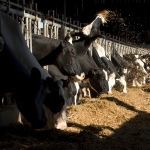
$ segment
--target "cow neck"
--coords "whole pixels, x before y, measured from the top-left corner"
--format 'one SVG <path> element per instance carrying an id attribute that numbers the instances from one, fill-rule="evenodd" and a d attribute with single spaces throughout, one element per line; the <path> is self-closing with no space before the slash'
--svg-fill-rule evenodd
<path id="1" fill-rule="evenodd" d="M 89 47 L 92 43 L 93 42 L 99 37 L 100 37 L 100 35 L 96 35 L 92 37 L 86 36 L 81 36 L 79 39 L 75 40 L 72 42 L 73 44 L 74 45 L 79 42 L 82 43 L 80 42 L 84 43 L 85 48 L 89 48 Z"/>
<path id="2" fill-rule="evenodd" d="M 81 62 L 87 53 L 89 51 L 86 51 L 79 59 L 78 57 L 79 64 Z"/>
<path id="3" fill-rule="evenodd" d="M 56 64 L 56 59 L 58 55 L 62 52 L 62 47 L 61 42 L 58 47 L 49 54 L 40 60 L 38 61 L 42 67 L 43 66 L 52 64 Z"/>

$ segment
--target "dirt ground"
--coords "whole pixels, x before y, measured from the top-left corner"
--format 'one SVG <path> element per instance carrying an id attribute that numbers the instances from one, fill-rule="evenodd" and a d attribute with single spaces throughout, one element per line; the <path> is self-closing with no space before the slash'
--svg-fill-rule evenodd
<path id="1" fill-rule="evenodd" d="M 67 119 L 68 128 L 64 131 L 55 129 L 48 130 L 44 129 L 38 130 L 33 129 L 29 124 L 17 124 L 11 125 L 7 127 L 0 128 L 0 150 L 65 150 L 150 150 L 150 85 L 147 85 L 141 88 L 128 88 L 128 93 L 126 94 L 121 93 L 113 89 L 113 95 L 103 95 L 99 98 L 94 99 L 81 99 L 78 106 L 72 106 L 68 108 L 70 116 Z"/>

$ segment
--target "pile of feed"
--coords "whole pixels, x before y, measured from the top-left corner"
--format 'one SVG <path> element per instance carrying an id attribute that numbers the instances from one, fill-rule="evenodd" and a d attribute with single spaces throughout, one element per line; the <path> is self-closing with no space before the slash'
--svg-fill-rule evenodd
<path id="1" fill-rule="evenodd" d="M 14 124 L 4 128 L 0 128 L 0 150 L 47 150 L 45 149 L 53 150 L 124 150 L 150 150 L 150 85 L 147 85 L 141 88 L 128 88 L 128 93 L 126 94 L 121 93 L 113 89 L 113 94 L 109 95 L 103 94 L 100 98 L 86 99 L 81 99 L 78 106 L 72 106 L 68 108 L 70 114 L 67 118 L 68 127 L 65 131 L 55 129 L 49 130 L 44 129 L 40 130 L 36 130 L 31 127 L 30 124 Z"/>

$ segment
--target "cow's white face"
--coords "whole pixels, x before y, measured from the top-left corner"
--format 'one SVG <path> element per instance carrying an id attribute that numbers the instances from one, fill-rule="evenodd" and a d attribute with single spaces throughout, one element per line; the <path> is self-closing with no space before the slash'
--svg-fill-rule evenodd
<path id="1" fill-rule="evenodd" d="M 93 22 L 88 25 L 84 27 L 83 26 L 82 33 L 85 35 L 89 35 L 92 27 L 93 23 L 95 20 Z"/>
<path id="2" fill-rule="evenodd" d="M 97 18 L 101 18 L 102 22 L 103 23 L 107 22 L 106 21 L 104 17 L 100 14 L 94 19 L 95 20 L 88 25 L 84 27 L 83 26 L 82 32 L 83 34 L 88 36 L 90 34 L 93 24 Z"/>

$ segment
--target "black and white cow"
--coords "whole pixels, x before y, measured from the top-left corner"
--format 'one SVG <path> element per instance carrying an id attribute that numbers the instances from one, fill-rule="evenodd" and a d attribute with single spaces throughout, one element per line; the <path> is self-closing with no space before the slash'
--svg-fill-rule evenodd
<path id="1" fill-rule="evenodd" d="M 53 64 L 57 66 L 60 71 L 65 75 L 70 76 L 72 76 L 78 80 L 83 80 L 85 75 L 84 74 L 77 59 L 76 58 L 76 52 L 74 46 L 67 41 L 65 40 L 50 39 L 50 38 L 39 35 L 33 34 L 32 37 L 32 52 L 35 57 L 41 65 L 42 66 Z"/>
<path id="2" fill-rule="evenodd" d="M 94 43 L 93 41 L 93 47 L 92 54 L 95 61 L 99 67 L 102 67 L 106 72 L 107 70 L 108 75 L 108 79 L 107 77 L 109 88 L 109 93 L 112 94 L 112 86 L 113 88 L 116 83 L 116 79 L 117 80 L 123 85 L 123 92 L 126 93 L 127 93 L 126 82 L 125 78 L 124 73 L 126 73 L 126 68 L 122 68 L 122 70 L 121 75 L 116 69 L 113 63 L 110 59 L 106 57 L 105 50 L 102 46 L 95 41 Z M 117 57 L 118 61 L 120 60 Z"/>
<path id="3" fill-rule="evenodd" d="M 0 43 L 1 47 L 0 56 L 0 67 L 1 71 L 0 76 L 0 94 L 3 95 L 8 92 L 12 93 L 16 101 L 18 109 L 27 120 L 36 128 L 42 128 L 46 126 L 46 124 L 51 124 L 51 126 L 59 126 L 59 128 L 64 128 L 63 122 L 61 122 L 59 117 L 55 117 L 56 124 L 49 122 L 48 117 L 51 118 L 51 114 L 56 113 L 61 111 L 64 105 L 64 100 L 62 91 L 59 89 L 59 85 L 53 82 L 48 74 L 44 70 L 32 54 L 28 48 L 21 29 L 20 24 L 8 15 L 0 11 Z M 46 111 L 48 110 L 52 113 L 50 114 Z"/>
<path id="4" fill-rule="evenodd" d="M 90 52 L 88 50 L 87 53 L 83 55 L 81 61 L 80 59 L 80 64 L 82 68 L 82 69 L 85 73 L 85 77 L 84 82 L 89 84 L 90 85 L 91 97 L 95 97 L 99 96 L 99 95 L 104 93 L 108 93 L 108 82 L 107 82 L 105 73 L 102 69 L 98 67 L 91 56 Z"/>
<path id="5" fill-rule="evenodd" d="M 145 82 L 148 83 L 150 82 L 150 53 L 148 53 L 144 55 L 141 55 L 141 59 L 144 64 L 144 67 L 147 72 L 146 76 L 145 77 Z"/>
<path id="6" fill-rule="evenodd" d="M 96 97 L 103 93 L 107 93 L 108 91 L 108 84 L 106 80 L 105 73 L 102 69 L 97 66 L 90 54 L 88 49 L 92 42 L 96 39 L 97 39 L 98 35 L 96 35 L 93 37 L 87 37 L 80 35 L 80 38 L 71 42 L 72 34 L 70 35 L 68 35 L 67 39 L 72 43 L 76 50 L 76 56 L 78 59 L 80 63 L 80 65 L 82 69 L 85 74 L 85 78 L 84 82 L 88 83 L 90 86 L 91 93 L 91 97 Z M 73 36 L 76 35 L 75 33 Z"/>
<path id="7" fill-rule="evenodd" d="M 140 59 L 140 55 L 136 54 L 125 54 L 124 53 L 123 58 L 129 62 L 131 66 L 129 70 L 128 68 L 128 72 L 127 79 L 129 83 L 130 84 L 128 85 L 133 84 L 130 86 L 137 87 L 135 86 L 140 87 L 146 83 L 146 78 L 147 72 L 145 68 L 144 67 L 144 62 Z"/>
<path id="8" fill-rule="evenodd" d="M 62 87 L 64 92 L 64 96 L 66 103 L 67 106 L 76 105 L 77 105 L 78 100 L 78 96 L 76 96 L 80 94 L 78 94 L 79 92 L 79 86 L 73 78 L 68 76 L 63 75 L 58 68 L 54 65 L 48 65 L 48 71 L 54 81 L 61 81 L 62 83 Z"/>
<path id="9" fill-rule="evenodd" d="M 121 85 L 124 87 L 122 88 L 127 87 L 127 76 L 128 68 L 130 68 L 130 63 L 126 61 L 123 57 L 122 58 L 120 54 L 119 56 L 119 53 L 115 50 L 117 49 L 113 49 L 113 53 L 111 55 L 111 61 L 113 64 L 116 71 L 120 76 L 119 80 L 116 80 L 120 82 L 117 83 L 117 81 L 115 86 L 114 86 L 117 90 L 121 91 L 122 89 L 121 90 Z M 126 93 L 126 90 L 125 92 L 123 88 L 123 92 Z M 121 83 L 120 85 L 118 84 Z"/>
<path id="10" fill-rule="evenodd" d="M 54 71 L 54 67 L 51 71 L 49 70 L 50 75 L 51 74 L 55 74 L 56 77 L 59 68 L 59 74 L 66 75 L 68 76 L 68 79 L 70 83 L 65 87 L 63 87 L 64 91 L 65 98 L 68 104 L 72 103 L 73 104 L 77 105 L 77 102 L 79 98 L 79 92 L 80 90 L 78 82 L 79 81 L 84 79 L 85 75 L 82 70 L 78 61 L 76 58 L 76 52 L 74 46 L 69 42 L 66 40 L 62 40 L 52 39 L 45 37 L 44 37 L 41 35 L 33 35 L 32 37 L 33 41 L 32 43 L 33 43 L 32 52 L 41 65 L 42 66 L 52 64 L 58 67 L 58 68 L 55 73 Z M 72 95 L 75 93 L 72 89 L 75 84 L 76 95 Z M 69 86 L 72 87 L 68 91 L 68 86 Z M 74 82 L 72 80 L 70 77 L 74 78 Z M 75 99 L 73 103 L 71 99 Z M 70 94 L 67 92 L 71 91 L 71 93 Z M 53 66 L 48 66 L 51 67 Z"/>

